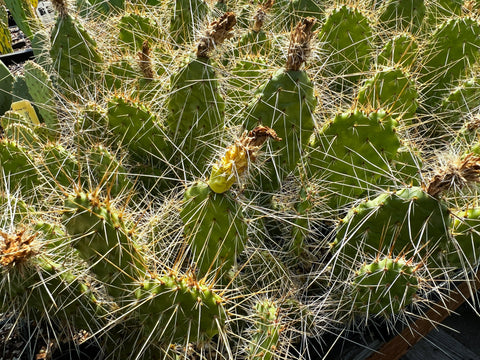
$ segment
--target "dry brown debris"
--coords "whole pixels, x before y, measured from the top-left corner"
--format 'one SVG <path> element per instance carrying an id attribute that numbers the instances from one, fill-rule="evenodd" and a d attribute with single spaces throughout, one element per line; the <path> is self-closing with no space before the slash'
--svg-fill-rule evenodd
<path id="1" fill-rule="evenodd" d="M 208 53 L 213 50 L 216 46 L 221 44 L 227 39 L 233 36 L 232 31 L 233 28 L 236 23 L 236 18 L 233 12 L 228 12 L 223 15 L 217 20 L 213 21 L 209 26 L 204 35 L 200 40 L 197 47 L 197 57 L 209 58 Z"/>

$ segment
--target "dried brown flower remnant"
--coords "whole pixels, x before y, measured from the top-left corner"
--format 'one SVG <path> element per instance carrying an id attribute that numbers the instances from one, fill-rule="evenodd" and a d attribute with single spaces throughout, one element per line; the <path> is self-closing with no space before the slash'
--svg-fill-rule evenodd
<path id="1" fill-rule="evenodd" d="M 474 131 L 480 128 L 480 114 L 476 114 L 467 124 L 466 122 L 466 127 L 468 131 Z"/>
<path id="2" fill-rule="evenodd" d="M 142 51 L 138 52 L 139 62 L 139 66 L 145 78 L 149 79 L 153 79 L 154 77 L 154 72 L 152 66 L 150 55 L 150 46 L 148 40 L 145 40 L 142 45 Z"/>
<path id="3" fill-rule="evenodd" d="M 480 182 L 480 156 L 470 153 L 464 157 L 453 162 L 436 174 L 430 182 L 425 186 L 427 193 L 434 197 L 438 197 L 442 193 L 452 188 L 468 186 L 470 184 Z"/>
<path id="4" fill-rule="evenodd" d="M 208 53 L 215 48 L 215 46 L 222 44 L 225 40 L 233 36 L 231 32 L 233 28 L 236 23 L 236 18 L 233 12 L 228 12 L 223 15 L 217 20 L 213 21 L 209 26 L 204 35 L 200 40 L 198 44 L 196 53 L 197 57 L 202 57 L 207 58 L 209 57 Z"/>
<path id="5" fill-rule="evenodd" d="M 0 244 L 0 265 L 5 266 L 16 265 L 24 262 L 36 254 L 36 250 L 32 243 L 36 236 L 36 234 L 27 234 L 26 229 L 22 229 L 13 234 L 10 234 L 0 231 L 0 236 L 4 239 Z"/>
<path id="6" fill-rule="evenodd" d="M 52 0 L 52 3 L 55 9 L 59 14 L 60 17 L 66 17 L 68 14 L 68 10 L 67 1 L 65 0 Z"/>
<path id="7" fill-rule="evenodd" d="M 266 14 L 271 8 L 273 6 L 274 0 L 268 0 L 260 6 L 257 11 L 254 17 L 254 24 L 252 30 L 256 32 L 259 32 L 263 26 L 264 23 L 266 19 L 267 14 Z"/>
<path id="8" fill-rule="evenodd" d="M 290 41 L 286 66 L 286 70 L 298 71 L 305 62 L 311 51 L 310 42 L 314 34 L 312 30 L 314 25 L 315 25 L 316 19 L 312 17 L 302 19 L 297 25 L 296 28 L 292 31 Z"/>

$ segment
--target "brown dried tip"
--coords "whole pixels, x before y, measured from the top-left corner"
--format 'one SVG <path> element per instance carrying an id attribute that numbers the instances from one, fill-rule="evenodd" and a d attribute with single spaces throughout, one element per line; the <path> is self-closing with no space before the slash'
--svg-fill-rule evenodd
<path id="1" fill-rule="evenodd" d="M 273 129 L 263 125 L 259 125 L 249 132 L 245 134 L 241 137 L 240 141 L 246 149 L 255 148 L 259 148 L 270 138 L 276 141 L 281 141 L 282 139 L 278 137 L 276 133 Z"/>
<path id="2" fill-rule="evenodd" d="M 19 264 L 26 261 L 31 257 L 36 254 L 36 251 L 32 245 L 32 243 L 36 236 L 36 234 L 27 236 L 25 228 L 14 234 L 8 234 L 0 230 L 0 235 L 3 239 L 3 241 L 0 245 L 0 265 L 4 266 L 15 265 Z"/>
<path id="3" fill-rule="evenodd" d="M 466 129 L 469 131 L 474 131 L 480 128 L 480 114 L 476 114 L 471 121 L 469 121 L 466 125 Z"/>
<path id="4" fill-rule="evenodd" d="M 200 40 L 198 44 L 196 53 L 197 57 L 201 57 L 208 58 L 208 53 L 212 50 L 218 45 L 222 44 L 224 40 L 229 38 L 233 36 L 232 31 L 233 27 L 236 23 L 236 18 L 233 12 L 228 12 L 223 15 L 217 20 L 213 21 L 209 26 L 204 35 Z"/>
<path id="5" fill-rule="evenodd" d="M 263 26 L 264 23 L 266 19 L 267 14 L 266 14 L 273 6 L 274 0 L 267 0 L 266 2 L 261 5 L 260 6 L 257 11 L 254 17 L 254 24 L 252 30 L 256 32 L 259 32 Z"/>
<path id="6" fill-rule="evenodd" d="M 286 68 L 288 70 L 298 71 L 306 60 L 309 55 L 311 50 L 310 46 L 310 42 L 313 36 L 313 26 L 315 25 L 316 19 L 312 17 L 308 17 L 301 20 L 291 34 L 290 42 L 287 59 Z"/>
<path id="7" fill-rule="evenodd" d="M 65 0 L 51 0 L 52 3 L 55 9 L 59 14 L 60 17 L 66 17 L 68 14 L 68 10 L 67 1 Z"/>
<path id="8" fill-rule="evenodd" d="M 139 66 L 145 78 L 149 79 L 153 79 L 154 77 L 154 73 L 151 62 L 150 53 L 150 46 L 148 40 L 145 40 L 142 45 L 142 51 L 138 52 L 139 62 Z"/>
<path id="9" fill-rule="evenodd" d="M 451 163 L 431 180 L 425 187 L 427 193 L 434 197 L 437 197 L 444 192 L 452 188 L 461 188 L 473 183 L 477 183 L 480 182 L 480 156 L 471 153 L 463 158 Z"/>
<path id="10" fill-rule="evenodd" d="M 235 144 L 229 147 L 223 160 L 224 164 L 229 164 L 232 160 L 236 165 L 238 173 L 243 173 L 249 161 L 253 163 L 256 159 L 257 152 L 268 139 L 272 139 L 276 141 L 281 141 L 282 139 L 278 137 L 275 131 L 267 126 L 259 125 L 249 132 L 245 131 L 235 143 Z"/>

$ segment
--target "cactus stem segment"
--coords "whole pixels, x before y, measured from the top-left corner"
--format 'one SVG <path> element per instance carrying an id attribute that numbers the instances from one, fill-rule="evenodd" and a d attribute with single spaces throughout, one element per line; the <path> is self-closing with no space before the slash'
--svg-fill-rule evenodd
<path id="1" fill-rule="evenodd" d="M 311 51 L 310 42 L 314 34 L 312 30 L 314 25 L 315 25 L 316 19 L 312 17 L 302 19 L 297 25 L 293 32 L 292 30 L 286 66 L 286 70 L 291 71 L 298 71 L 305 62 Z"/>
<path id="2" fill-rule="evenodd" d="M 200 58 L 207 58 L 209 57 L 208 53 L 214 49 L 218 45 L 222 44 L 224 41 L 232 36 L 231 30 L 232 32 L 233 27 L 236 23 L 236 19 L 235 15 L 231 12 L 227 12 L 218 19 L 212 22 L 207 30 L 206 29 L 204 36 L 200 40 L 197 46 L 197 50 L 196 55 Z"/>
<path id="3" fill-rule="evenodd" d="M 277 141 L 281 141 L 274 130 L 265 126 L 258 126 L 248 133 L 245 131 L 237 141 L 227 149 L 219 164 L 214 165 L 212 171 L 208 184 L 213 191 L 217 193 L 222 193 L 228 190 L 235 182 L 236 178 L 244 174 L 250 162 L 254 162 L 258 151 L 267 139 L 271 138 Z"/>

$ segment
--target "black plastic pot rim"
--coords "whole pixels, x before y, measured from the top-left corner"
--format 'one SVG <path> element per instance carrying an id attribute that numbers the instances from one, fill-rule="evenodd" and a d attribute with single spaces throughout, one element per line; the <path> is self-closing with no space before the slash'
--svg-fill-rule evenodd
<path id="1" fill-rule="evenodd" d="M 26 49 L 21 51 L 20 51 L 2 55 L 0 55 L 0 61 L 1 61 L 7 66 L 17 64 L 24 62 L 28 60 L 34 59 L 34 54 L 32 49 Z"/>

